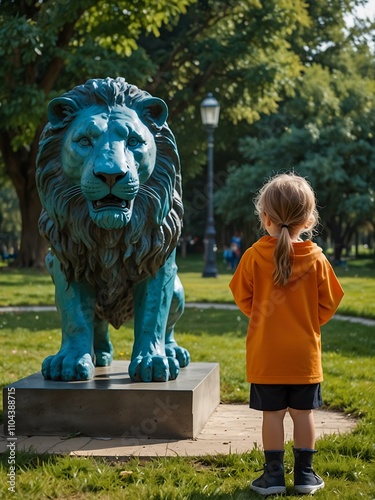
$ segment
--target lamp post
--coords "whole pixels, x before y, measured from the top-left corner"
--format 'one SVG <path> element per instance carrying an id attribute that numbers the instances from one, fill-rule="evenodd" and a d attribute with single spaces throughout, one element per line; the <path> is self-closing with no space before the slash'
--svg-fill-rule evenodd
<path id="1" fill-rule="evenodd" d="M 208 138 L 208 152 L 207 156 L 208 162 L 207 187 L 208 208 L 207 209 L 207 222 L 205 234 L 205 262 L 202 277 L 217 277 L 216 256 L 216 245 L 215 240 L 216 232 L 214 224 L 213 197 L 213 184 L 214 178 L 213 161 L 214 139 L 214 130 L 218 125 L 220 109 L 219 103 L 210 92 L 200 105 L 202 122 L 207 132 Z"/>

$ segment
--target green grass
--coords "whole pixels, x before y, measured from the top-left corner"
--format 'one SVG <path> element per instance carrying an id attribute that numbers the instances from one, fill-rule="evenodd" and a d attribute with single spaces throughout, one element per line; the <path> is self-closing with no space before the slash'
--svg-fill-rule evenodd
<path id="1" fill-rule="evenodd" d="M 255 477 L 255 470 L 261 468 L 263 457 L 259 449 L 247 454 L 200 458 L 177 457 L 172 459 L 161 458 L 148 461 L 133 458 L 126 463 L 111 463 L 101 459 L 40 456 L 20 453 L 17 457 L 17 493 L 8 498 L 52 498 L 150 499 L 258 498 L 248 491 L 249 481 Z M 316 468 L 326 481 L 326 489 L 316 494 L 314 498 L 339 499 L 375 498 L 375 430 L 373 424 L 375 417 L 375 397 L 374 393 L 375 369 L 373 361 L 375 353 L 375 337 L 373 328 L 359 324 L 333 320 L 323 327 L 323 361 L 325 373 L 323 396 L 327 407 L 345 412 L 358 418 L 358 426 L 354 432 L 343 436 L 327 436 L 316 443 L 319 450 L 314 463 Z M 247 319 L 235 311 L 187 309 L 179 322 L 176 335 L 179 343 L 189 349 L 194 361 L 220 362 L 221 371 L 221 400 L 227 403 L 248 403 L 248 385 L 245 381 L 245 339 Z M 1 385 L 5 385 L 39 370 L 45 356 L 56 351 L 60 343 L 59 325 L 56 313 L 1 314 L 0 347 L 2 352 L 0 369 Z M 112 332 L 116 359 L 129 359 L 132 341 L 132 324 Z M 7 465 L 6 456 L 2 457 L 0 476 L 3 480 L 0 486 L 0 498 L 5 498 Z M 288 471 L 292 469 L 290 444 L 289 442 L 286 463 Z M 290 498 L 296 498 L 291 489 L 287 492 Z"/>
<path id="2" fill-rule="evenodd" d="M 335 268 L 336 273 L 345 292 L 345 295 L 339 308 L 339 313 L 355 316 L 359 316 L 375 318 L 375 259 L 365 258 L 354 260 L 348 261 L 347 265 Z"/>
<path id="3" fill-rule="evenodd" d="M 125 462 L 113 462 L 103 459 L 51 456 L 28 453 L 17 453 L 16 493 L 7 493 L 8 456 L 4 453 L 0 458 L 0 498 L 25 499 L 156 499 L 255 499 L 260 497 L 249 491 L 249 484 L 258 474 L 256 470 L 262 467 L 263 457 L 259 448 L 245 454 L 233 454 L 210 457 L 181 457 L 144 460 L 133 458 Z M 318 453 L 313 466 L 326 481 L 325 489 L 315 494 L 315 499 L 375 499 L 375 389 L 375 328 L 360 324 L 333 320 L 322 328 L 324 370 L 323 395 L 326 408 L 343 411 L 359 420 L 356 429 L 349 434 L 325 436 L 317 442 Z M 221 401 L 228 403 L 247 403 L 249 387 L 245 380 L 245 340 L 247 320 L 239 311 L 187 308 L 177 326 L 176 337 L 179 343 L 190 350 L 193 361 L 219 362 L 221 374 Z M 3 386 L 39 370 L 44 357 L 58 350 L 60 343 L 60 330 L 57 313 L 29 313 L 0 313 L 0 384 Z M 53 289 L 48 275 L 7 270 L 0 273 L 0 302 L 46 304 L 53 302 Z M 354 262 L 347 268 L 338 268 L 337 272 L 350 300 L 346 306 L 357 316 L 365 310 L 374 318 L 375 312 L 366 302 L 374 303 L 375 273 L 370 260 L 368 264 Z M 201 279 L 197 260 L 180 264 L 180 276 L 186 288 L 188 300 L 230 302 L 224 295 L 230 275 L 223 271 L 218 279 Z M 116 359 L 129 359 L 132 343 L 132 323 L 111 331 Z M 286 456 L 287 484 L 292 484 L 292 444 L 288 442 Z M 368 280 L 370 285 L 362 300 L 359 299 L 363 282 L 357 280 Z M 288 498 L 301 498 L 293 494 L 292 488 L 288 485 Z M 28 300 L 30 290 L 34 295 Z"/>
<path id="4" fill-rule="evenodd" d="M 261 468 L 263 463 L 262 455 L 257 449 L 245 454 L 198 458 L 160 458 L 149 461 L 143 461 L 135 458 L 125 463 L 111 463 L 101 459 L 90 459 L 27 454 L 20 454 L 17 458 L 21 471 L 18 475 L 16 493 L 2 498 L 27 499 L 69 499 L 132 500 L 136 499 L 153 500 L 196 500 L 212 498 L 216 500 L 233 499 L 257 499 L 262 498 L 249 490 L 249 478 L 254 475 L 254 468 Z M 317 458 L 315 462 L 326 471 L 326 488 L 313 497 L 317 499 L 358 500 L 359 498 L 374 499 L 373 474 L 370 467 L 363 467 L 366 458 L 363 454 L 358 456 L 348 454 L 348 447 L 358 450 L 354 439 L 339 443 L 322 442 L 319 463 Z M 287 482 L 292 481 L 291 470 L 290 449 L 286 453 Z M 288 487 L 288 498 L 302 498 L 292 494 L 292 489 Z M 370 453 L 367 449 L 367 463 L 369 464 Z"/>
<path id="5" fill-rule="evenodd" d="M 7 306 L 12 305 L 16 306 L 27 305 L 43 305 L 54 304 L 54 287 L 50 276 L 47 271 L 25 270 L 14 269 L 6 267 L 0 267 L 0 306 Z"/>

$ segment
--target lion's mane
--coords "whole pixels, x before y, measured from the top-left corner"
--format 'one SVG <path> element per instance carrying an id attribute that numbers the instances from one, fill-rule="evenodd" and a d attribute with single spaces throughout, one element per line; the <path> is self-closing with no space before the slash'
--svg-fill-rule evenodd
<path id="1" fill-rule="evenodd" d="M 75 189 L 63 171 L 61 161 L 62 141 L 74 117 L 83 109 L 96 104 L 105 106 L 124 105 L 135 110 L 140 103 L 151 95 L 120 78 L 114 79 L 108 78 L 104 80 L 90 80 L 63 95 L 75 101 L 78 111 L 66 116 L 59 127 L 47 124 L 41 136 L 37 161 L 36 181 L 43 208 L 39 222 L 40 231 L 50 244 L 52 252 L 57 256 L 68 281 L 85 281 L 96 288 L 96 312 L 99 317 L 108 321 L 117 328 L 133 316 L 132 288 L 134 283 L 156 273 L 176 246 L 181 232 L 183 209 L 181 198 L 181 185 L 180 162 L 174 137 L 167 124 L 161 127 L 146 124 L 154 136 L 157 148 L 156 164 L 152 175 L 140 189 L 136 197 L 130 222 L 123 229 L 107 231 L 96 226 L 89 216 L 86 199 Z"/>

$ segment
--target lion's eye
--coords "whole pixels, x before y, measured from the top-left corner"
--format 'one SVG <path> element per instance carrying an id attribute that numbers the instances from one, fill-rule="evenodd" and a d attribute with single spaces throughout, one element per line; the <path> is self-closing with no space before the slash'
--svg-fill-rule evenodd
<path id="1" fill-rule="evenodd" d="M 141 141 L 138 138 L 134 137 L 130 137 L 127 142 L 127 145 L 131 147 L 135 147 L 139 145 Z"/>
<path id="2" fill-rule="evenodd" d="M 92 144 L 90 139 L 86 137 L 81 137 L 83 138 L 79 139 L 78 143 L 83 147 L 87 147 L 92 145 Z"/>

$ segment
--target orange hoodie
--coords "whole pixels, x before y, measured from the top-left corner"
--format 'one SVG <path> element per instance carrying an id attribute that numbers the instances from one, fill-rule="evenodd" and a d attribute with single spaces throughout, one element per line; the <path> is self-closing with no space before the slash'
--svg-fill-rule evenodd
<path id="1" fill-rule="evenodd" d="M 320 326 L 327 322 L 334 314 L 344 294 L 331 266 L 320 247 L 309 240 L 293 243 L 294 255 L 292 275 L 286 286 L 275 286 L 272 275 L 275 267 L 273 253 L 278 239 L 268 236 L 264 236 L 244 253 L 229 285 L 236 303 L 242 312 L 250 318 L 247 335 L 246 353 L 247 378 L 248 382 L 263 384 L 310 384 L 322 382 L 323 378 L 321 359 L 321 341 Z"/>

